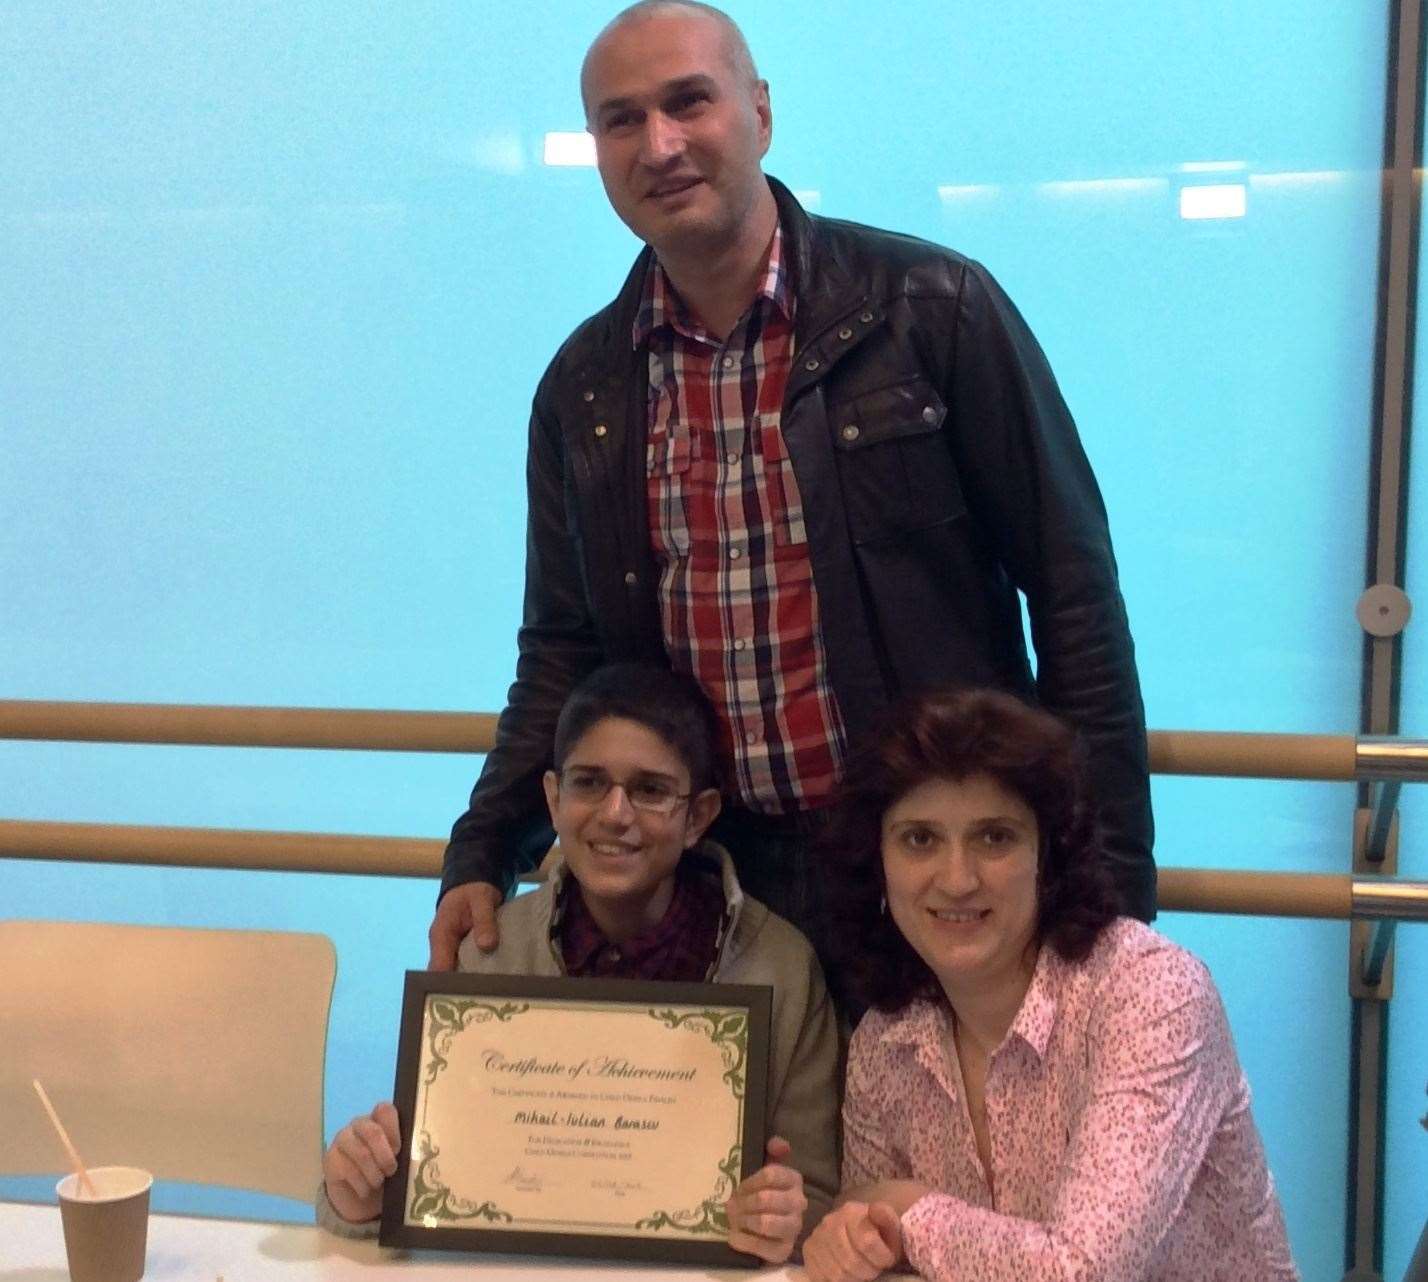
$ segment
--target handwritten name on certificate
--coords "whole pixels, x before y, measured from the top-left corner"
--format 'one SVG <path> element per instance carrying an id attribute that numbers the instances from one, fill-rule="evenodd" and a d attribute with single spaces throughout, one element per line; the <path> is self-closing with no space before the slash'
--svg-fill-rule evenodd
<path id="1" fill-rule="evenodd" d="M 748 1004 L 722 1002 L 718 985 L 600 984 L 598 999 L 591 981 L 500 979 L 528 991 L 516 994 L 427 992 L 420 1004 L 420 1063 L 410 1104 L 411 1133 L 401 1223 L 411 1229 L 490 1229 L 509 1234 L 566 1235 L 721 1243 L 728 1236 L 723 1204 L 747 1169 L 756 1168 L 761 1155 L 767 1064 L 766 1005 L 761 1053 L 753 1058 L 757 1089 L 750 1091 L 751 1018 Z M 646 990 L 634 1001 L 603 996 L 620 989 Z M 746 1143 L 757 1133 L 753 1164 L 746 1163 Z M 677 988 L 681 1001 L 651 999 Z M 511 1240 L 497 1249 L 522 1250 L 523 1243 Z"/>

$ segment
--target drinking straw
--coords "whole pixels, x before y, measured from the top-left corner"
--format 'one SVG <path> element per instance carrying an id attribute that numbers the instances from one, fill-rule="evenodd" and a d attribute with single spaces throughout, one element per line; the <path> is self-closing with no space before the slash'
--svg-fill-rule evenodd
<path id="1" fill-rule="evenodd" d="M 32 1084 L 52 1123 L 55 1128 L 76 1172 L 81 1190 L 85 1190 L 91 1198 L 98 1196 L 82 1161 L 41 1083 L 36 1079 L 32 1079 Z"/>

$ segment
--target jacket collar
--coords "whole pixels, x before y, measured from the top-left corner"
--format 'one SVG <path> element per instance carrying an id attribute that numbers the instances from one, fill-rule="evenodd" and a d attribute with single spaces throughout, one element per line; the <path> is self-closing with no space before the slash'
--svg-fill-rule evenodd
<path id="1" fill-rule="evenodd" d="M 799 351 L 846 317 L 849 312 L 866 304 L 866 290 L 858 287 L 841 255 L 829 251 L 826 220 L 809 216 L 784 184 L 772 177 L 765 176 L 778 208 L 779 225 L 783 236 L 783 252 L 797 302 L 795 326 L 795 344 Z M 630 340 L 645 294 L 647 275 L 655 258 L 652 249 L 647 245 L 638 255 L 610 309 L 605 341 L 630 353 Z"/>

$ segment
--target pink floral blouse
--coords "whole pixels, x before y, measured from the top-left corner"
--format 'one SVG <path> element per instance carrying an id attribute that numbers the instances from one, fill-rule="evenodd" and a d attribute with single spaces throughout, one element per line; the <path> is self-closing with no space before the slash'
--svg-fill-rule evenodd
<path id="1" fill-rule="evenodd" d="M 1106 929 L 1085 961 L 1072 964 L 1043 947 L 1018 1016 L 989 1063 L 985 1094 L 992 1169 L 985 1173 L 977 1154 L 946 1006 L 920 1000 L 893 1017 L 870 1011 L 851 1041 L 845 1104 L 844 1187 L 895 1177 L 919 1180 L 940 1191 L 923 1196 L 901 1218 L 910 1265 L 928 1278 L 953 1282 L 1048 1282 L 1053 1279 L 1095 1279 L 1099 1282 L 1261 1282 L 1299 1277 L 1288 1251 L 1283 1219 L 1219 996 L 1202 962 L 1139 922 L 1121 918 Z"/>

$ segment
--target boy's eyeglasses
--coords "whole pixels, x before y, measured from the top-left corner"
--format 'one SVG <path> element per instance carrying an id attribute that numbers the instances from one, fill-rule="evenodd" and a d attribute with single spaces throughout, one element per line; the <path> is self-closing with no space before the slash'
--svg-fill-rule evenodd
<path id="1" fill-rule="evenodd" d="M 561 791 L 575 801 L 590 804 L 598 804 L 604 800 L 615 786 L 621 786 L 632 807 L 645 812 L 667 817 L 674 812 L 682 801 L 688 800 L 692 793 L 679 793 L 673 784 L 658 777 L 635 777 L 628 780 L 616 780 L 603 770 L 589 767 L 568 767 L 559 774 Z"/>

